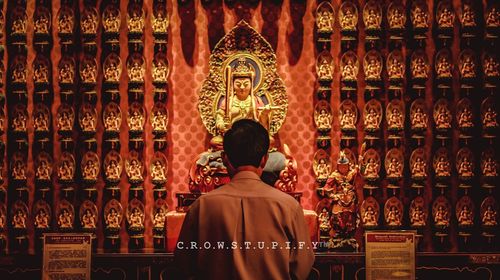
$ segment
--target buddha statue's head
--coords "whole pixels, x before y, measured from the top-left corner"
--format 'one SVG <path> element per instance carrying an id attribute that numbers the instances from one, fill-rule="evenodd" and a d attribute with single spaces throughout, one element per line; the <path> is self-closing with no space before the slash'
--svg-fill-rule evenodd
<path id="1" fill-rule="evenodd" d="M 252 91 L 253 76 L 253 72 L 248 62 L 243 57 L 239 59 L 237 64 L 232 75 L 232 84 L 234 93 L 239 100 L 246 100 Z"/>

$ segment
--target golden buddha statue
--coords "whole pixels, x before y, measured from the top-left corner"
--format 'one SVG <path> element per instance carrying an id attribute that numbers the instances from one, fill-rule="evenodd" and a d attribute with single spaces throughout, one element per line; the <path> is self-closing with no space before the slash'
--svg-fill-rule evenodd
<path id="1" fill-rule="evenodd" d="M 117 211 L 115 208 L 110 208 L 108 213 L 105 217 L 105 222 L 107 230 L 108 229 L 119 229 L 120 227 L 121 215 Z"/>
<path id="2" fill-rule="evenodd" d="M 24 113 L 20 111 L 16 112 L 15 116 L 12 122 L 12 125 L 13 131 L 19 132 L 23 132 L 26 131 L 27 127 L 27 121 L 26 117 Z"/>
<path id="3" fill-rule="evenodd" d="M 464 157 L 460 163 L 459 162 L 458 172 L 459 176 L 464 177 L 470 177 L 474 176 L 472 163 L 468 157 Z"/>
<path id="4" fill-rule="evenodd" d="M 363 13 L 364 22 L 366 29 L 380 29 L 382 21 L 381 8 L 376 2 L 368 2 L 365 6 Z"/>
<path id="5" fill-rule="evenodd" d="M 448 211 L 443 205 L 439 205 L 435 215 L 434 218 L 434 222 L 436 226 L 443 227 L 448 227 L 450 222 L 449 219 L 449 215 Z"/>
<path id="6" fill-rule="evenodd" d="M 453 28 L 454 16 L 453 12 L 449 9 L 451 8 L 449 7 L 444 4 L 442 10 L 439 12 L 438 13 L 437 23 L 439 28 Z"/>
<path id="7" fill-rule="evenodd" d="M 377 214 L 373 208 L 372 206 L 368 206 L 363 215 L 362 220 L 364 226 L 367 227 L 374 227 L 378 226 L 378 222 L 376 217 L 377 215 Z"/>
<path id="8" fill-rule="evenodd" d="M 458 123 L 459 127 L 464 128 L 469 128 L 473 127 L 472 117 L 473 119 L 472 113 L 469 107 L 464 107 L 462 111 L 460 113 L 458 119 Z"/>
<path id="9" fill-rule="evenodd" d="M 153 227 L 156 229 L 163 229 L 165 226 L 166 216 L 166 212 L 163 207 L 158 207 L 155 212 L 155 213 L 153 217 Z"/>
<path id="10" fill-rule="evenodd" d="M 144 227 L 144 214 L 136 207 L 134 207 L 131 212 L 131 213 L 128 218 L 129 226 L 129 228 L 134 228 L 139 229 Z"/>
<path id="11" fill-rule="evenodd" d="M 333 117 L 325 108 L 321 108 L 318 114 L 315 114 L 315 122 L 318 130 L 322 131 L 325 130 L 330 130 Z"/>
<path id="12" fill-rule="evenodd" d="M 389 79 L 393 80 L 404 79 L 404 71 L 405 73 L 404 65 L 400 60 L 395 57 L 393 57 L 389 62 L 388 68 L 387 70 L 389 78 Z"/>
<path id="13" fill-rule="evenodd" d="M 126 173 L 130 182 L 135 182 L 143 181 L 143 168 L 141 160 L 140 162 L 137 158 L 133 158 L 131 159 L 126 161 L 125 166 Z"/>
<path id="14" fill-rule="evenodd" d="M 269 129 L 269 119 L 272 107 L 269 105 L 265 105 L 261 99 L 256 96 L 253 91 L 253 75 L 250 66 L 246 61 L 246 59 L 242 57 L 239 61 L 233 72 L 229 67 L 226 71 L 231 75 L 228 78 L 230 86 L 227 87 L 232 89 L 232 95 L 227 99 L 225 99 L 221 106 L 217 109 L 216 116 L 216 128 L 220 134 L 212 139 L 211 143 L 216 146 L 222 145 L 222 139 L 221 135 L 230 128 L 233 123 L 241 119 L 252 119 L 260 122 L 265 128 Z"/>
<path id="15" fill-rule="evenodd" d="M 34 22 L 34 32 L 40 34 L 48 34 L 49 32 L 50 19 L 47 14 L 39 13 Z"/>
<path id="16" fill-rule="evenodd" d="M 427 127 L 427 115 L 423 110 L 422 108 L 416 108 L 414 113 L 412 115 L 411 121 L 412 129 L 426 129 Z"/>
<path id="17" fill-rule="evenodd" d="M 153 62 L 152 71 L 152 77 L 154 82 L 161 82 L 166 83 L 168 78 L 168 66 L 164 60 L 159 59 L 155 59 Z"/>
<path id="18" fill-rule="evenodd" d="M 49 217 L 45 210 L 42 207 L 35 216 L 34 223 L 35 228 L 38 229 L 48 229 L 49 227 Z"/>
<path id="19" fill-rule="evenodd" d="M 427 165 L 425 161 L 420 157 L 418 157 L 413 164 L 411 168 L 411 171 L 412 177 L 420 178 L 424 178 L 427 177 Z"/>
<path id="20" fill-rule="evenodd" d="M 119 9 L 116 8 L 111 5 L 109 5 L 104 11 L 102 16 L 103 20 L 102 22 L 105 32 L 110 33 L 119 33 L 120 23 L 120 13 Z"/>
<path id="21" fill-rule="evenodd" d="M 493 6 L 490 10 L 488 14 L 486 16 L 485 22 L 487 27 L 491 27 L 489 28 L 495 27 L 499 27 L 500 25 L 500 11 L 498 11 L 496 7 Z"/>
<path id="22" fill-rule="evenodd" d="M 145 69 L 137 60 L 134 60 L 128 67 L 128 73 L 130 81 L 138 82 L 142 82 L 144 81 Z"/>
<path id="23" fill-rule="evenodd" d="M 12 34 L 26 34 L 27 30 L 27 16 L 25 12 L 23 12 L 23 14 L 16 17 L 14 19 L 12 23 L 12 28 L 11 30 Z"/>
<path id="24" fill-rule="evenodd" d="M 118 163 L 117 160 L 113 159 L 112 158 L 106 166 L 105 171 L 105 175 L 106 179 L 112 181 L 116 181 L 120 179 L 121 172 L 121 168 Z"/>
<path id="25" fill-rule="evenodd" d="M 20 61 L 16 63 L 12 72 L 12 74 L 11 79 L 13 83 L 26 83 L 27 71 L 25 63 Z"/>
<path id="26" fill-rule="evenodd" d="M 401 214 L 397 207 L 395 206 L 391 206 L 386 216 L 386 224 L 389 226 L 397 227 L 402 225 L 401 220 Z"/>
<path id="27" fill-rule="evenodd" d="M 71 131 L 73 128 L 73 119 L 74 117 L 72 113 L 65 110 L 63 110 L 59 115 L 58 113 L 57 122 L 57 126 L 60 131 Z"/>
<path id="28" fill-rule="evenodd" d="M 35 172 L 35 178 L 38 180 L 50 180 L 51 178 L 52 168 L 48 163 L 46 160 L 41 160 L 39 163 Z"/>
<path id="29" fill-rule="evenodd" d="M 343 80 L 348 81 L 355 81 L 358 71 L 357 67 L 352 59 L 347 59 L 346 63 L 345 64 L 342 69 L 342 73 L 341 75 Z"/>
<path id="30" fill-rule="evenodd" d="M 90 111 L 87 110 L 83 113 L 83 117 L 81 117 L 80 124 L 83 131 L 84 132 L 95 132 L 96 130 L 96 124 L 97 120 L 96 118 Z"/>
<path id="31" fill-rule="evenodd" d="M 491 205 L 488 205 L 482 217 L 481 218 L 482 224 L 485 226 L 496 226 L 497 224 L 497 213 L 493 208 Z"/>
<path id="32" fill-rule="evenodd" d="M 404 11 L 404 7 L 395 7 L 388 9 L 388 20 L 390 28 L 391 29 L 403 29 L 405 28 L 406 18 Z M 392 5 L 393 3 L 389 4 Z"/>
<path id="33" fill-rule="evenodd" d="M 59 228 L 64 229 L 69 229 L 73 228 L 73 224 L 72 226 L 73 221 L 73 217 L 69 210 L 64 208 L 65 209 L 62 209 L 60 214 L 59 214 L 57 223 L 58 223 Z"/>
<path id="34" fill-rule="evenodd" d="M 48 117 L 42 112 L 37 112 L 34 119 L 34 127 L 35 131 L 48 131 L 49 129 L 48 121 Z"/>
<path id="35" fill-rule="evenodd" d="M 378 175 L 380 164 L 374 159 L 376 158 L 370 158 L 366 161 L 368 162 L 363 166 L 363 176 L 368 179 L 378 179 L 379 177 L 379 173 Z"/>
<path id="36" fill-rule="evenodd" d="M 469 226 L 473 225 L 473 214 L 472 212 L 467 205 L 463 205 L 462 209 L 460 211 L 457 219 L 458 221 L 459 226 Z"/>
<path id="37" fill-rule="evenodd" d="M 435 169 L 436 176 L 441 177 L 447 177 L 451 176 L 450 163 L 444 156 L 440 156 L 437 161 Z"/>
<path id="38" fill-rule="evenodd" d="M 365 116 L 364 120 L 364 124 L 365 130 L 369 130 L 370 131 L 379 129 L 379 127 L 381 116 L 375 109 L 376 108 L 370 108 L 369 107 L 368 112 Z"/>
<path id="39" fill-rule="evenodd" d="M 355 114 L 350 110 L 352 109 L 347 108 L 342 114 L 341 112 L 341 117 L 340 124 L 341 128 L 350 130 L 354 130 L 356 128 L 355 125 Z"/>
<path id="40" fill-rule="evenodd" d="M 482 120 L 482 123 L 485 128 L 493 128 L 498 127 L 497 116 L 497 114 L 492 107 L 488 107 L 486 110 L 486 112 L 484 112 Z"/>
<path id="41" fill-rule="evenodd" d="M 329 232 L 331 228 L 330 223 L 330 216 L 327 209 L 325 208 L 323 208 L 321 213 L 318 216 L 319 228 L 321 232 L 329 233 L 327 232 Z"/>
<path id="42" fill-rule="evenodd" d="M 12 179 L 17 180 L 25 180 L 27 179 L 26 174 L 26 166 L 24 162 L 20 160 L 16 160 L 12 169 L 11 175 Z"/>
<path id="43" fill-rule="evenodd" d="M 493 56 L 488 56 L 484 59 L 483 64 L 483 71 L 485 76 L 489 78 L 493 77 L 497 77 L 500 76 L 500 65 Z"/>
<path id="44" fill-rule="evenodd" d="M 62 83 L 73 83 L 75 74 L 74 69 L 70 63 L 65 63 L 60 66 L 62 66 L 59 70 L 59 82 Z"/>
<path id="45" fill-rule="evenodd" d="M 134 32 L 139 33 L 143 31 L 145 24 L 144 17 L 143 13 L 140 13 L 143 11 L 135 10 L 135 9 L 130 13 L 128 14 L 127 23 L 129 32 Z"/>
<path id="46" fill-rule="evenodd" d="M 414 59 L 413 58 L 411 62 L 412 74 L 413 78 L 420 79 L 427 79 L 428 77 L 428 72 L 427 65 L 424 59 L 425 58 L 423 58 L 419 56 Z"/>
<path id="47" fill-rule="evenodd" d="M 121 120 L 119 115 L 113 110 L 110 110 L 106 115 L 104 119 L 104 126 L 106 131 L 119 131 L 120 129 Z"/>
<path id="48" fill-rule="evenodd" d="M 482 174 L 483 172 L 483 176 L 488 177 L 496 177 L 498 176 L 497 167 L 497 162 L 493 158 L 489 157 L 485 160 L 484 159 Z"/>
<path id="49" fill-rule="evenodd" d="M 164 114 L 161 110 L 157 110 L 153 112 L 153 115 L 151 119 L 151 123 L 153 128 L 153 131 L 160 132 L 166 131 L 167 129 L 168 118 L 166 114 Z"/>
<path id="50" fill-rule="evenodd" d="M 476 71 L 475 73 L 476 67 L 474 61 L 472 57 L 466 54 L 463 60 L 460 64 L 459 69 L 460 67 L 460 73 L 462 78 L 472 78 L 476 77 Z"/>
<path id="51" fill-rule="evenodd" d="M 165 172 L 164 167 L 161 161 L 159 160 L 155 160 L 151 166 L 150 170 L 151 174 L 152 181 L 157 182 L 163 182 L 167 180 L 167 178 Z"/>
<path id="52" fill-rule="evenodd" d="M 411 16 L 412 24 L 414 28 L 422 28 L 420 29 L 428 28 L 429 26 L 428 19 L 429 21 L 429 15 L 427 11 L 422 7 L 418 4 L 414 5 L 411 11 Z"/>
<path id="53" fill-rule="evenodd" d="M 22 210 L 18 209 L 15 213 L 12 219 L 12 225 L 14 228 L 15 229 L 26 229 L 26 223 L 27 215 Z"/>
<path id="54" fill-rule="evenodd" d="M 398 178 L 402 177 L 402 166 L 398 159 L 394 157 L 395 158 L 390 159 L 390 160 L 387 171 L 387 177 L 392 178 Z"/>
<path id="55" fill-rule="evenodd" d="M 58 29 L 59 33 L 65 34 L 69 34 L 73 32 L 74 26 L 74 15 L 71 9 L 67 8 L 64 6 L 65 7 L 61 7 L 59 16 L 58 17 Z"/>
<path id="56" fill-rule="evenodd" d="M 438 78 L 451 78 L 452 76 L 452 66 L 449 61 L 448 57 L 445 56 L 447 55 L 443 55 L 441 56 L 440 56 L 438 61 L 436 65 L 436 73 Z"/>
<path id="57" fill-rule="evenodd" d="M 356 30 L 357 20 L 358 20 L 357 15 L 357 11 L 355 11 L 355 6 L 351 3 L 352 6 L 348 6 L 347 4 L 343 10 L 341 6 L 341 11 L 339 15 L 340 25 L 342 29 L 348 31 L 352 31 Z"/>
<path id="58" fill-rule="evenodd" d="M 43 63 L 38 63 L 40 64 L 36 65 L 33 73 L 33 79 L 35 83 L 47 83 L 49 82 L 48 77 L 48 67 Z"/>
<path id="59" fill-rule="evenodd" d="M 388 128 L 392 130 L 394 129 L 395 130 L 402 129 L 403 127 L 403 122 L 404 122 L 402 113 L 401 113 L 400 109 L 395 107 L 392 110 L 389 114 L 387 122 L 388 122 Z"/>
<path id="60" fill-rule="evenodd" d="M 451 128 L 451 115 L 449 111 L 446 107 L 442 106 L 444 107 L 439 108 L 437 113 L 436 122 L 436 128 L 441 129 L 447 129 Z"/>
<path id="61" fill-rule="evenodd" d="M 378 60 L 374 57 L 370 57 L 365 63 L 365 76 L 367 80 L 379 80 L 381 79 L 380 75 L 382 67 L 380 61 Z"/>
<path id="62" fill-rule="evenodd" d="M 80 22 L 82 32 L 84 35 L 95 34 L 97 33 L 98 18 L 96 9 L 94 8 L 85 8 L 85 9 L 82 15 Z"/>
<path id="63" fill-rule="evenodd" d="M 143 131 L 144 117 L 139 110 L 139 109 L 136 110 L 132 110 L 131 114 L 128 117 L 128 125 L 130 130 L 133 131 Z"/>
<path id="64" fill-rule="evenodd" d="M 464 3 L 463 8 L 461 20 L 461 25 L 464 27 L 474 27 L 477 25 L 476 22 L 476 14 L 471 5 L 469 4 Z"/>
<path id="65" fill-rule="evenodd" d="M 84 65 L 80 72 L 80 75 L 83 82 L 88 83 L 96 83 L 97 81 L 97 67 L 95 61 L 88 61 L 85 63 L 84 61 Z"/>
<path id="66" fill-rule="evenodd" d="M 425 216 L 425 214 L 421 206 L 416 206 L 413 211 L 410 209 L 411 214 L 410 215 L 410 223 L 412 227 L 422 227 L 426 225 Z"/>
<path id="67" fill-rule="evenodd" d="M 329 11 L 325 9 L 318 13 L 316 21 L 318 32 L 323 33 L 329 33 L 333 32 L 334 22 L 333 14 Z"/>
<path id="68" fill-rule="evenodd" d="M 163 12 L 162 7 L 162 6 L 157 10 L 153 11 L 153 16 L 151 17 L 153 33 L 167 33 L 168 31 L 168 27 L 169 23 L 167 15 Z"/>
<path id="69" fill-rule="evenodd" d="M 84 213 L 81 218 L 81 225 L 83 229 L 96 229 L 96 215 L 89 209 L 85 209 Z"/>
<path id="70" fill-rule="evenodd" d="M 83 167 L 82 174 L 83 179 L 86 180 L 92 181 L 97 180 L 98 172 L 98 168 L 99 170 L 98 164 L 92 159 L 88 159 Z"/>
<path id="71" fill-rule="evenodd" d="M 74 168 L 73 164 L 69 161 L 68 160 L 64 160 L 59 167 L 57 172 L 59 180 L 65 181 L 74 179 L 73 178 L 74 172 Z"/>

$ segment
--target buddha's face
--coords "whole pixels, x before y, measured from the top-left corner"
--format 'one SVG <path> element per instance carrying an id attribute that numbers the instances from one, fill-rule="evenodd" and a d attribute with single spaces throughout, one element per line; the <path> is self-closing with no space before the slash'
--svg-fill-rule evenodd
<path id="1" fill-rule="evenodd" d="M 233 83 L 235 95 L 236 95 L 238 99 L 243 100 L 244 100 L 249 96 L 251 89 L 252 84 L 250 78 L 235 78 Z"/>

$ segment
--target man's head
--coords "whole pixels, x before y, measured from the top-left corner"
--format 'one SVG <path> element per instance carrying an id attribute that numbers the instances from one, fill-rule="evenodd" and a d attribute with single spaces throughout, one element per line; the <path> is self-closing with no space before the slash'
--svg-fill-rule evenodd
<path id="1" fill-rule="evenodd" d="M 234 169 L 244 166 L 252 166 L 256 168 L 263 168 L 267 160 L 267 155 L 270 143 L 268 132 L 261 124 L 255 121 L 247 119 L 241 119 L 243 120 L 236 121 L 228 131 L 224 134 L 223 147 L 227 160 Z"/>

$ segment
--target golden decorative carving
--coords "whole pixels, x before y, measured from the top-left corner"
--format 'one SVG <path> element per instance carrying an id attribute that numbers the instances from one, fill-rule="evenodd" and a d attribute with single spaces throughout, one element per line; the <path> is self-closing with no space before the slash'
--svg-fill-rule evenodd
<path id="1" fill-rule="evenodd" d="M 127 15 L 127 21 L 128 31 L 131 33 L 142 33 L 144 29 L 145 25 L 145 16 L 144 11 L 140 5 L 136 4 L 131 4 L 129 7 Z"/>
<path id="2" fill-rule="evenodd" d="M 58 25 L 58 32 L 61 34 L 69 34 L 73 33 L 74 27 L 75 22 L 74 13 L 72 9 L 67 6 L 63 5 L 62 5 L 59 11 L 57 19 Z M 83 20 L 82 18 L 82 22 L 83 24 Z"/>
<path id="3" fill-rule="evenodd" d="M 395 228 L 400 227 L 402 224 L 403 212 L 403 204 L 397 197 L 393 196 L 387 200 L 384 206 L 384 216 L 386 224 L 388 227 Z"/>
<path id="4" fill-rule="evenodd" d="M 367 30 L 379 30 L 381 29 L 382 19 L 382 7 L 381 7 L 379 2 L 377 1 L 371 0 L 366 3 L 363 9 L 363 18 L 364 24 Z"/>
<path id="5" fill-rule="evenodd" d="M 359 62 L 356 54 L 352 51 L 348 51 L 342 55 L 341 60 L 341 77 L 342 81 L 347 82 L 354 82 L 357 80 L 357 76 L 359 71 Z"/>
<path id="6" fill-rule="evenodd" d="M 216 113 L 221 107 L 222 100 L 225 100 L 227 90 L 226 85 L 226 78 L 224 74 L 228 68 L 233 69 L 239 61 L 243 60 L 250 65 L 254 74 L 252 85 L 252 91 L 255 97 L 261 100 L 264 104 L 272 107 L 272 112 L 269 121 L 269 132 L 271 136 L 277 133 L 284 121 L 286 115 L 288 103 L 285 86 L 283 82 L 277 73 L 277 65 L 275 55 L 269 43 L 245 21 L 240 21 L 232 30 L 221 39 L 212 52 L 209 64 L 210 68 L 208 76 L 205 80 L 199 94 L 199 100 L 198 107 L 202 121 L 209 133 L 215 136 L 220 135 L 220 133 L 216 126 Z"/>
<path id="7" fill-rule="evenodd" d="M 153 30 L 153 34 L 166 34 L 168 31 L 169 21 L 168 16 L 166 12 L 166 8 L 164 4 L 163 3 L 159 3 L 154 7 L 152 16 L 151 17 L 151 25 Z"/>
<path id="8" fill-rule="evenodd" d="M 424 198 L 421 196 L 417 196 L 412 201 L 410 205 L 409 215 L 410 217 L 410 226 L 413 228 L 421 228 L 426 226 L 427 222 L 428 213 Z"/>
<path id="9" fill-rule="evenodd" d="M 84 155 L 81 162 L 81 169 L 82 179 L 86 182 L 90 183 L 94 183 L 97 181 L 100 168 L 100 161 L 98 155 L 93 152 L 89 151 L 84 154 Z"/>
<path id="10" fill-rule="evenodd" d="M 331 33 L 333 32 L 334 24 L 334 11 L 333 7 L 329 2 L 325 1 L 319 4 L 316 10 L 316 22 L 317 32 L 320 33 Z"/>
<path id="11" fill-rule="evenodd" d="M 109 4 L 104 10 L 102 14 L 102 22 L 104 30 L 107 33 L 119 33 L 121 17 L 120 19 L 120 9 L 114 5 L 113 4 Z"/>
<path id="12" fill-rule="evenodd" d="M 358 17 L 358 10 L 356 6 L 353 2 L 349 1 L 343 1 L 342 5 L 340 7 L 338 15 L 339 19 L 340 26 L 343 32 L 344 31 L 356 31 L 357 29 Z"/>
<path id="13" fill-rule="evenodd" d="M 331 106 L 329 105 L 327 101 L 322 100 L 317 103 L 315 107 L 314 115 L 314 119 L 316 127 L 319 131 L 330 131 L 332 127 L 333 118 Z"/>
<path id="14" fill-rule="evenodd" d="M 449 227 L 450 223 L 450 218 L 451 206 L 447 198 L 446 197 L 441 195 L 442 196 L 437 197 L 432 206 L 432 212 L 434 224 L 437 228 L 441 229 L 445 229 Z"/>
<path id="15" fill-rule="evenodd" d="M 387 10 L 387 17 L 390 29 L 398 30 L 406 28 L 405 27 L 407 18 L 406 17 L 406 10 L 402 3 L 398 2 L 391 2 L 388 7 Z"/>
<path id="16" fill-rule="evenodd" d="M 94 35 L 97 33 L 98 23 L 98 13 L 96 9 L 94 7 L 86 6 L 83 11 L 82 14 L 80 21 L 81 30 L 84 35 Z"/>
<path id="17" fill-rule="evenodd" d="M 50 11 L 46 8 L 42 6 L 40 6 L 36 8 L 34 15 L 34 30 L 35 34 L 40 34 L 49 35 L 49 32 L 51 24 L 51 15 Z"/>

